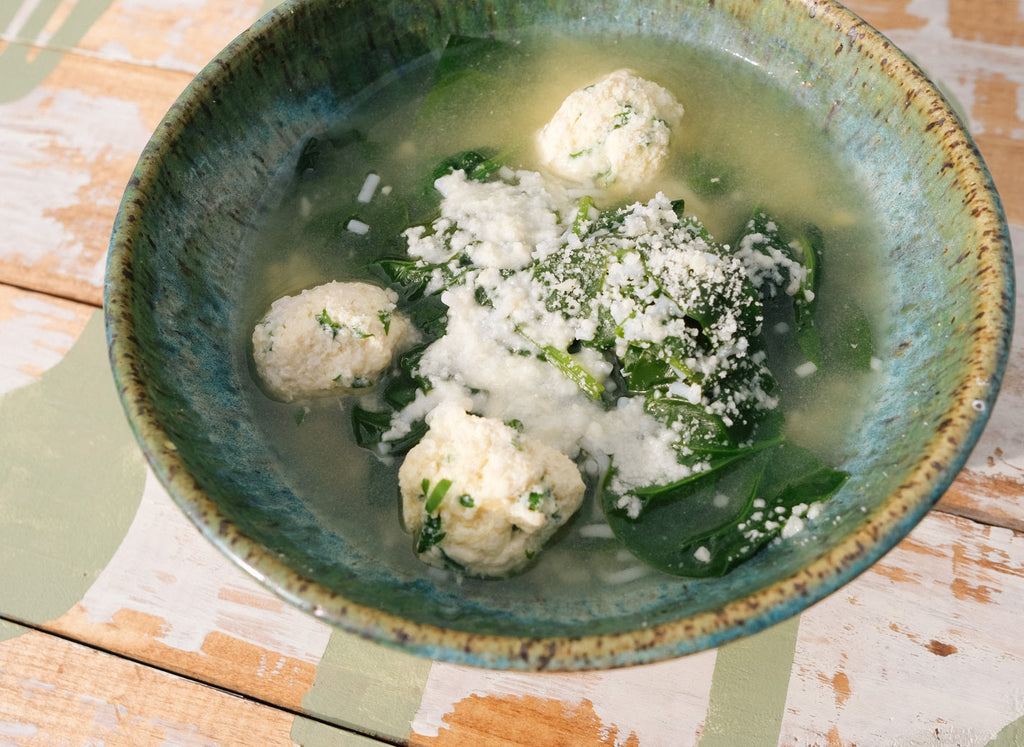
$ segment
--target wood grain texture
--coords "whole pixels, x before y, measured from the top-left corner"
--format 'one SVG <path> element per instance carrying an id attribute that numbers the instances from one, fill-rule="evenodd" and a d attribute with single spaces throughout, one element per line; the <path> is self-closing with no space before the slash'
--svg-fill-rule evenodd
<path id="1" fill-rule="evenodd" d="M 859 745 L 893 744 L 984 745 L 1009 724 L 1024 716 L 1024 641 L 1019 632 L 1024 613 L 1024 536 L 1007 529 L 983 526 L 961 518 L 933 512 L 904 541 L 863 576 L 803 614 L 781 740 L 785 744 Z"/>
<path id="2" fill-rule="evenodd" d="M 210 547 L 148 474 L 137 515 L 113 557 L 80 600 L 54 619 L 33 621 L 59 636 L 0 623 L 0 745 L 15 744 L 292 744 L 303 724 L 311 745 L 362 743 L 364 738 L 292 715 L 293 710 L 401 740 L 402 728 L 384 732 L 388 693 L 416 691 L 408 671 L 365 644 L 359 649 L 258 586 Z M 139 153 L 168 106 L 207 60 L 266 9 L 266 0 L 0 0 L 0 221 L 7 231 L 0 245 L 0 395 L 31 385 L 63 359 L 102 300 L 102 275 L 111 222 L 124 185 Z M 993 418 L 965 469 L 934 512 L 901 545 L 861 577 L 802 615 L 782 713 L 780 744 L 818 745 L 937 744 L 985 745 L 1024 715 L 1024 645 L 1019 634 L 1024 604 L 1024 353 L 1016 344 Z M 723 712 L 712 694 L 718 651 L 614 672 L 525 676 L 432 663 L 412 724 L 412 745 L 697 745 L 713 708 L 724 721 L 745 719 L 748 711 Z M 851 0 L 850 6 L 911 54 L 947 91 L 973 132 L 1003 197 L 1020 259 L 1024 248 L 1024 4 L 1019 0 Z M 325 665 L 325 651 L 333 640 L 346 666 Z M 321 694 L 313 711 L 308 697 L 318 686 Z"/>
<path id="3" fill-rule="evenodd" d="M 0 395 L 38 380 L 42 373 L 58 363 L 78 338 L 95 308 L 48 295 L 29 292 L 0 284 Z"/>
<path id="4" fill-rule="evenodd" d="M 330 628 L 274 596 L 237 568 L 194 528 L 150 473 L 134 521 L 113 557 L 79 603 L 55 620 L 38 622 L 47 630 L 239 693 L 294 710 L 302 710 L 302 700 L 313 684 L 317 665 L 331 635 Z"/>
<path id="5" fill-rule="evenodd" d="M 1024 15 L 1021 11 L 1019 0 L 949 0 L 949 26 L 954 37 L 974 41 L 1003 46 L 1024 47 Z"/>
<path id="6" fill-rule="evenodd" d="M 195 74 L 240 33 L 260 18 L 267 3 L 263 0 L 208 0 L 184 3 L 180 0 L 99 0 L 109 3 L 109 9 L 99 17 L 82 38 L 76 49 L 100 55 L 109 59 Z"/>
<path id="7" fill-rule="evenodd" d="M 888 36 L 917 62 L 952 100 L 967 124 L 992 172 L 1011 223 L 1024 226 L 1024 95 L 1024 46 L 1020 39 L 1024 25 L 1024 7 L 1021 0 L 851 0 L 846 5 Z"/>
<path id="8" fill-rule="evenodd" d="M 1024 611 L 1024 536 L 1007 529 L 983 526 L 965 519 L 933 512 L 897 548 L 859 578 L 801 615 L 790 677 L 779 715 L 782 725 L 778 745 L 983 745 L 1024 714 L 1024 642 L 1019 633 Z M 616 671 L 568 675 L 530 675 L 481 671 L 435 664 L 414 726 L 413 745 L 500 744 L 510 745 L 583 744 L 697 745 L 705 733 L 707 714 L 714 710 L 722 728 L 740 732 L 753 707 L 740 698 L 717 704 L 709 691 L 717 653 L 713 651 L 673 661 Z M 746 695 L 751 702 L 762 696 L 751 688 Z M 578 741 L 566 741 L 567 729 Z"/>
<path id="9" fill-rule="evenodd" d="M 163 114 L 189 80 L 189 75 L 72 56 L 62 58 L 46 81 L 26 97 L 0 105 L 0 137 L 6 145 L 0 152 L 0 180 L 4 185 L 5 199 L 0 202 L 0 220 L 6 229 L 6 239 L 0 246 L 0 282 L 100 306 L 107 253 L 113 221 L 124 189 L 140 153 Z M 41 55 L 56 54 L 42 49 Z"/>
<path id="10" fill-rule="evenodd" d="M 708 709 L 717 652 L 707 651 L 682 659 L 604 672 L 565 674 L 527 674 L 481 670 L 440 663 L 433 664 L 420 708 L 413 721 L 412 745 L 476 744 L 486 734 L 490 744 L 524 745 L 551 744 L 610 744 L 679 745 L 694 744 L 699 737 Z M 568 729 L 581 741 L 565 741 Z"/>
<path id="11" fill-rule="evenodd" d="M 19 746 L 104 744 L 109 747 L 165 744 L 190 745 L 290 745 L 294 715 L 250 701 L 228 693 L 103 653 L 44 633 L 26 630 L 13 638 L 9 633 L 0 644 L 0 743 Z"/>
<path id="12" fill-rule="evenodd" d="M 76 4 L 9 0 L 0 15 L 0 96 L 0 175 L 6 197 L 0 201 L 0 222 L 7 228 L 8 240 L 0 244 L 0 282 L 100 306 L 105 260 L 116 209 L 133 167 L 156 125 L 196 72 L 263 12 L 263 0 L 218 0 L 184 4 L 178 0 L 80 0 Z"/>

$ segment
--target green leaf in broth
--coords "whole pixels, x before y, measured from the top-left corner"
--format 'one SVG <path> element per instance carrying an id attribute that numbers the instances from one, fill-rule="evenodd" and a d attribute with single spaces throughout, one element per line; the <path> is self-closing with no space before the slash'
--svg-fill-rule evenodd
<path id="1" fill-rule="evenodd" d="M 580 364 L 566 351 L 560 350 L 550 345 L 546 345 L 542 347 L 544 359 L 552 365 L 571 381 L 591 400 L 600 400 L 605 389 L 603 384 Z"/>
<path id="2" fill-rule="evenodd" d="M 428 133 L 449 131 L 465 119 L 467 108 L 480 106 L 482 111 L 500 112 L 504 110 L 500 105 L 514 99 L 515 87 L 513 82 L 500 76 L 475 69 L 462 69 L 438 79 L 425 96 L 415 118 L 413 138 L 419 142 L 429 142 Z M 492 138 L 487 142 L 493 142 L 498 138 Z"/>
<path id="3" fill-rule="evenodd" d="M 870 321 L 859 307 L 849 304 L 844 308 L 839 330 L 829 348 L 829 353 L 839 368 L 854 371 L 866 371 L 870 369 L 874 353 L 874 347 Z"/>
<path id="4" fill-rule="evenodd" d="M 794 248 L 786 231 L 775 217 L 758 205 L 751 212 L 750 216 L 743 229 L 733 242 L 733 246 L 737 248 L 745 244 L 752 250 L 771 258 L 776 253 L 792 262 L 803 264 L 803 258 Z M 781 290 L 789 285 L 792 276 L 785 264 L 776 264 L 774 266 L 780 277 L 776 280 L 768 280 L 768 286 L 762 290 L 766 301 L 782 295 Z"/>
<path id="5" fill-rule="evenodd" d="M 488 38 L 453 34 L 447 40 L 438 62 L 434 77 L 436 83 L 440 83 L 452 75 L 461 71 L 482 67 L 491 68 L 501 68 L 511 56 L 518 54 L 516 46 L 510 43 Z"/>
<path id="6" fill-rule="evenodd" d="M 692 154 L 684 159 L 683 172 L 685 181 L 696 194 L 702 197 L 712 197 L 726 194 L 735 190 L 735 177 L 731 169 L 725 166 L 723 162 L 713 159 L 701 154 Z"/>
<path id="7" fill-rule="evenodd" d="M 691 577 L 713 577 L 723 575 L 754 555 L 780 535 L 788 519 L 810 505 L 833 496 L 847 479 L 848 474 L 825 466 L 809 451 L 785 440 L 749 453 L 740 455 L 708 473 L 679 483 L 649 497 L 639 517 L 632 519 L 615 505 L 618 497 L 606 491 L 602 498 L 606 515 L 616 537 L 639 559 L 669 574 Z"/>
<path id="8" fill-rule="evenodd" d="M 354 440 L 358 446 L 376 451 L 384 444 L 388 453 L 394 455 L 404 454 L 416 445 L 426 433 L 427 427 L 424 422 L 414 423 L 410 431 L 399 439 L 384 441 L 382 437 L 392 426 L 392 411 L 374 411 L 357 405 L 352 407 L 351 419 L 353 427 Z"/>
<path id="9" fill-rule="evenodd" d="M 622 359 L 622 374 L 629 390 L 635 392 L 648 392 L 656 387 L 674 382 L 679 379 L 679 374 L 673 370 L 669 360 L 660 355 L 661 350 L 660 346 L 638 344 L 631 341 L 627 346 Z"/>
<path id="10" fill-rule="evenodd" d="M 805 270 L 803 278 L 792 300 L 793 326 L 793 339 L 806 360 L 820 368 L 823 360 L 823 346 L 816 315 L 816 296 L 821 284 L 823 237 L 817 226 L 807 225 L 793 238 L 770 213 L 757 206 L 753 211 L 741 235 L 735 240 L 734 245 L 739 247 L 745 238 L 756 237 L 757 241 L 748 243 L 751 249 L 771 257 L 772 252 L 777 252 L 800 264 Z M 791 276 L 785 267 L 780 267 L 782 278 L 763 291 L 767 302 L 772 302 L 780 295 L 779 290 L 789 284 Z"/>
<path id="11" fill-rule="evenodd" d="M 477 150 L 467 150 L 445 158 L 432 171 L 430 177 L 430 186 L 438 178 L 454 171 L 463 170 L 469 180 L 484 181 L 503 166 L 507 160 L 507 156 L 500 154 L 495 149 L 481 149 Z"/>
<path id="12" fill-rule="evenodd" d="M 427 516 L 422 526 L 416 539 L 416 553 L 422 553 L 429 549 L 443 540 L 447 533 L 442 529 L 441 518 L 439 515 Z"/>
<path id="13" fill-rule="evenodd" d="M 737 461 L 775 447 L 784 442 L 784 438 L 781 432 L 783 417 L 775 412 L 766 418 L 758 435 L 758 439 L 744 444 L 738 444 L 734 441 L 723 441 L 713 438 L 706 440 L 694 438 L 684 443 L 693 453 L 690 463 L 703 465 L 703 469 L 668 485 L 654 485 L 639 488 L 633 492 L 640 499 L 641 515 L 650 505 L 659 501 L 674 500 L 679 489 L 696 482 L 705 481 L 724 470 Z M 731 438 L 727 431 L 726 438 Z"/>
<path id="14" fill-rule="evenodd" d="M 721 418 L 699 404 L 659 391 L 645 399 L 645 411 L 664 425 L 681 427 L 686 434 L 677 447 L 681 455 L 679 460 L 691 465 L 707 459 L 714 454 L 724 454 L 736 449 L 736 444 Z"/>
<path id="15" fill-rule="evenodd" d="M 851 302 L 845 306 L 838 321 L 828 326 L 828 334 L 823 336 L 817 317 L 816 302 L 822 282 L 823 252 L 823 239 L 820 230 L 810 225 L 796 238 L 795 243 L 800 249 L 802 262 L 807 271 L 805 279 L 793 302 L 796 342 L 807 359 L 820 367 L 826 357 L 843 371 L 866 371 L 870 369 L 874 348 L 870 321 L 861 309 Z"/>
<path id="16" fill-rule="evenodd" d="M 794 297 L 795 334 L 798 345 L 809 361 L 820 367 L 822 362 L 822 343 L 815 318 L 815 298 L 820 285 L 821 251 L 822 238 L 819 229 L 810 227 L 795 239 L 802 253 L 801 261 L 807 273 L 799 291 Z"/>
<path id="17" fill-rule="evenodd" d="M 491 39 L 454 35 L 449 38 L 437 64 L 432 85 L 423 98 L 415 115 L 409 138 L 426 161 L 427 177 L 414 206 L 410 211 L 416 223 L 423 222 L 438 201 L 432 183 L 437 177 L 456 169 L 465 169 L 471 178 L 483 179 L 509 160 L 508 154 L 500 155 L 488 147 L 486 143 L 509 140 L 500 133 L 509 126 L 507 118 L 496 113 L 506 110 L 508 101 L 514 100 L 515 82 L 502 76 L 500 72 L 509 60 L 520 54 L 515 45 Z M 437 143 L 437 132 L 466 131 L 468 111 L 495 112 L 493 116 L 474 123 L 480 130 L 480 142 L 452 157 L 445 141 Z M 431 159 L 436 159 L 444 161 L 431 171 Z"/>
<path id="18" fill-rule="evenodd" d="M 571 230 L 578 237 L 583 238 L 586 232 L 585 230 L 591 221 L 599 214 L 597 210 L 595 202 L 591 196 L 586 195 L 577 202 L 577 210 Z"/>
<path id="19" fill-rule="evenodd" d="M 309 137 L 299 155 L 295 167 L 295 189 L 289 191 L 292 209 L 303 217 L 296 224 L 300 234 L 289 236 L 287 240 L 327 252 L 336 251 L 340 241 L 357 243 L 361 254 L 377 255 L 400 250 L 403 245 L 400 233 L 409 225 L 409 209 L 406 199 L 396 190 L 374 189 L 371 195 L 361 195 L 368 178 L 377 177 L 383 183 L 386 175 L 379 172 L 382 163 L 387 163 L 385 145 L 367 138 L 360 130 L 345 128 Z M 352 228 L 360 224 L 369 227 L 364 234 Z"/>
<path id="20" fill-rule="evenodd" d="M 588 243 L 576 247 L 564 246 L 561 251 L 553 252 L 532 267 L 533 278 L 545 285 L 548 290 L 545 300 L 545 306 L 550 311 L 570 312 L 582 316 L 589 316 L 595 299 L 603 288 L 611 257 L 605 245 Z"/>
<path id="21" fill-rule="evenodd" d="M 661 273 L 652 271 L 650 264 L 651 248 L 641 245 L 640 250 L 648 276 L 657 284 L 660 291 L 674 301 L 690 320 L 694 321 L 703 330 L 707 331 L 726 316 L 739 322 L 741 326 L 740 334 L 747 335 L 754 333 L 759 328 L 761 319 L 761 298 L 752 281 L 745 277 L 715 281 L 709 277 L 697 286 L 696 293 L 692 293 L 690 283 L 684 283 L 682 290 L 688 296 L 685 300 L 679 296 L 678 281 L 674 279 L 675 268 L 665 264 L 665 270 Z M 701 240 L 710 252 L 720 255 L 728 255 L 728 249 L 713 239 L 701 223 L 680 216 L 681 207 L 676 209 L 679 220 L 693 238 Z M 733 286 L 738 282 L 739 288 Z"/>
<path id="22" fill-rule="evenodd" d="M 297 160 L 294 172 L 297 177 L 307 177 L 311 171 L 318 171 L 325 167 L 329 168 L 332 164 L 327 162 L 336 159 L 338 152 L 346 149 L 353 144 L 366 142 L 366 136 L 358 129 L 346 127 L 344 128 L 309 137 L 304 144 Z"/>

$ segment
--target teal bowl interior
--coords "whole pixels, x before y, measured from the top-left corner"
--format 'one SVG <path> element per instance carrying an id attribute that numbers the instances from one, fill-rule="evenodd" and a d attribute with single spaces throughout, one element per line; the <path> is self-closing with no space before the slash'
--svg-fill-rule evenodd
<path id="1" fill-rule="evenodd" d="M 112 236 L 105 295 L 110 358 L 127 414 L 152 468 L 182 509 L 214 544 L 280 596 L 330 623 L 388 645 L 451 662 L 511 669 L 588 669 L 651 662 L 716 646 L 791 616 L 857 576 L 904 537 L 946 490 L 981 433 L 1000 384 L 1010 339 L 1013 291 L 1009 239 L 999 199 L 974 144 L 938 91 L 898 50 L 853 14 L 825 0 L 677 0 L 560 2 L 306 0 L 285 3 L 228 46 L 187 88 L 156 131 L 127 186 Z M 756 66 L 785 90 L 823 134 L 861 184 L 881 228 L 888 322 L 875 345 L 882 370 L 862 422 L 842 451 L 851 478 L 798 543 L 778 543 L 722 579 L 688 580 L 665 576 L 574 595 L 555 582 L 519 585 L 502 582 L 447 584 L 421 568 L 380 561 L 361 537 L 366 527 L 346 525 L 342 508 L 326 513 L 303 498 L 250 416 L 249 381 L 236 330 L 248 325 L 240 296 L 260 207 L 305 138 L 328 128 L 351 111 L 357 94 L 414 59 L 439 50 L 451 33 L 513 39 L 539 29 L 568 34 L 642 36 L 725 52 Z M 396 504 L 385 504 L 381 521 L 398 521 Z"/>

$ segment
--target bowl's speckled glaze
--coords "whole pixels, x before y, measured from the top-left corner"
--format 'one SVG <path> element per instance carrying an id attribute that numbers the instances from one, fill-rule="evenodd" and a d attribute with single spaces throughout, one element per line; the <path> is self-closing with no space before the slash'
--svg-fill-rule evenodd
<path id="1" fill-rule="evenodd" d="M 924 75 L 882 36 L 848 11 L 827 0 L 603 0 L 521 3 L 516 0 L 455 0 L 441 4 L 415 0 L 310 0 L 283 4 L 224 50 L 185 91 L 151 139 L 128 186 L 112 233 L 105 307 L 110 356 L 127 415 L 157 476 L 189 517 L 214 544 L 279 595 L 324 620 L 382 643 L 448 661 L 506 669 L 589 669 L 650 662 L 716 646 L 794 615 L 864 571 L 907 534 L 948 487 L 981 433 L 999 388 L 1011 334 L 1013 285 L 1009 240 L 1002 209 L 983 161 L 953 110 Z M 688 581 L 666 577 L 654 593 L 632 599 L 628 586 L 609 590 L 609 599 L 572 607 L 547 598 L 519 607 L 503 603 L 500 583 L 487 596 L 462 599 L 428 582 L 392 578 L 357 555 L 289 490 L 248 419 L 228 341 L 238 320 L 235 277 L 243 259 L 236 253 L 269 180 L 301 139 L 342 117 L 351 96 L 395 67 L 442 45 L 450 32 L 513 38 L 518 31 L 537 25 L 563 32 L 645 35 L 722 48 L 761 67 L 788 89 L 873 190 L 870 205 L 884 223 L 890 322 L 876 348 L 884 369 L 845 469 L 853 474 L 805 542 L 776 544 L 722 580 Z"/>

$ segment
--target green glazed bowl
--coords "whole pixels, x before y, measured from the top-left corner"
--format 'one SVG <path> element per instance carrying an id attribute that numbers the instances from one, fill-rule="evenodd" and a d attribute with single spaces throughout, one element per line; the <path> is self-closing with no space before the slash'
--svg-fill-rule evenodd
<path id="1" fill-rule="evenodd" d="M 113 230 L 105 290 L 110 360 L 127 414 L 153 470 L 185 513 L 218 548 L 280 596 L 323 620 L 375 641 L 439 660 L 503 669 L 594 669 L 656 661 L 714 647 L 792 616 L 854 578 L 900 541 L 943 494 L 975 445 L 996 398 L 1008 353 L 1014 298 L 1010 246 L 1002 208 L 984 163 L 957 115 L 918 68 L 861 19 L 829 0 L 548 0 L 526 3 L 516 0 L 295 0 L 285 3 L 238 38 L 202 71 L 174 105 L 148 144 L 128 185 Z M 251 386 L 236 332 L 246 325 L 239 296 L 257 206 L 303 139 L 332 125 L 350 109 L 353 96 L 404 63 L 440 48 L 451 33 L 510 39 L 536 27 L 568 34 L 643 36 L 721 50 L 758 66 L 792 94 L 862 183 L 874 185 L 868 200 L 882 227 L 889 323 L 875 346 L 882 370 L 860 427 L 845 447 L 843 468 L 853 475 L 799 543 L 776 543 L 722 579 L 691 580 L 659 575 L 641 585 L 621 584 L 580 597 L 557 587 L 534 589 L 504 582 L 445 584 L 433 573 L 375 558 L 341 509 L 326 517 L 293 488 L 251 417 L 243 390 Z M 397 504 L 385 506 L 388 521 L 399 522 Z"/>

